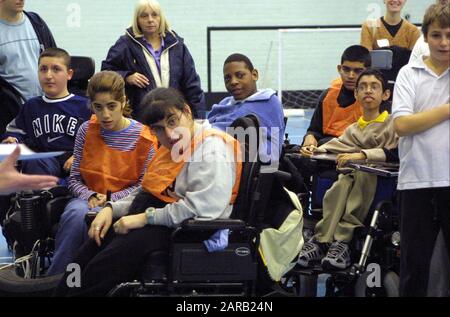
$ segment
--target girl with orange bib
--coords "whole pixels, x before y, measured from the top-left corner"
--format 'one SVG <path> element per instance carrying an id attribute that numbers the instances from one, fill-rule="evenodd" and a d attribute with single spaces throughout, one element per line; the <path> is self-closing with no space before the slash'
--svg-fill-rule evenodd
<path id="1" fill-rule="evenodd" d="M 210 220 L 229 217 L 238 191 L 242 166 L 239 142 L 224 132 L 212 128 L 208 121 L 194 121 L 190 108 L 179 92 L 171 88 L 157 88 L 149 93 L 143 100 L 145 124 L 149 125 L 161 145 L 148 167 L 141 188 L 125 198 L 118 201 L 109 203 L 98 213 L 89 230 L 90 241 L 86 242 L 78 254 L 74 262 L 81 266 L 81 288 L 67 288 L 65 275 L 54 294 L 60 296 L 99 296 L 104 295 L 117 284 L 135 278 L 147 255 L 155 251 L 168 250 L 171 232 L 184 220 L 190 218 L 205 220 Z"/>
<path id="2" fill-rule="evenodd" d="M 91 107 L 94 114 L 89 121 L 84 123 L 80 128 L 76 137 L 74 152 L 74 160 L 69 179 L 69 188 L 75 197 L 69 203 L 62 214 L 56 238 L 55 252 L 52 263 L 47 274 L 52 275 L 65 272 L 67 266 L 73 259 L 80 246 L 88 239 L 87 227 L 84 221 L 86 213 L 91 210 L 98 211 L 107 201 L 107 190 L 111 192 L 110 200 L 115 201 L 126 197 L 132 192 L 139 187 L 143 179 L 145 170 L 157 147 L 157 140 L 151 133 L 148 127 L 128 117 L 131 111 L 125 94 L 125 83 L 121 76 L 111 71 L 104 71 L 94 75 L 89 82 L 87 93 L 91 101 Z"/>

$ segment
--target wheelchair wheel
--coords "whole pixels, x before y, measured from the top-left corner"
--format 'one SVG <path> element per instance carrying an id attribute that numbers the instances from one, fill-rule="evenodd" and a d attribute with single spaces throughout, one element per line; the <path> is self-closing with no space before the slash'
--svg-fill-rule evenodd
<path id="1" fill-rule="evenodd" d="M 392 271 L 388 271 L 383 277 L 381 287 L 368 287 L 366 282 L 370 272 L 366 272 L 361 275 L 356 282 L 355 287 L 355 297 L 399 297 L 399 277 L 396 273 Z"/>
<path id="2" fill-rule="evenodd" d="M 58 284 L 62 277 L 62 274 L 52 276 L 35 278 L 36 279 L 26 279 L 16 274 L 14 264 L 0 269 L 0 296 L 3 297 L 43 297 L 50 296 Z"/>

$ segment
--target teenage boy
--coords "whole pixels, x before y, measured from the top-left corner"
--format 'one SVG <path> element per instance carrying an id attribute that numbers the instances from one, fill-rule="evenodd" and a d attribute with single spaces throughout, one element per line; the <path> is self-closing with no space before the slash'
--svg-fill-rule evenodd
<path id="1" fill-rule="evenodd" d="M 303 142 L 301 152 L 305 154 L 310 155 L 318 145 L 322 144 L 335 137 L 339 137 L 349 125 L 355 122 L 362 114 L 361 104 L 356 100 L 354 94 L 355 84 L 358 77 L 366 68 L 371 66 L 371 59 L 370 52 L 365 48 L 359 45 L 354 45 L 345 49 L 341 57 L 341 62 L 337 67 L 340 77 L 332 82 L 330 87 L 321 94 Z"/>
<path id="2" fill-rule="evenodd" d="M 267 133 L 268 154 L 273 153 L 281 153 L 285 128 L 283 110 L 283 108 L 274 90 L 270 89 L 264 89 L 258 90 L 256 83 L 259 77 L 258 71 L 247 56 L 238 53 L 230 55 L 225 61 L 223 69 L 224 81 L 226 89 L 231 95 L 213 106 L 207 118 L 213 127 L 220 129 L 224 131 L 230 126 L 232 122 L 238 118 L 252 114 L 258 118 L 260 123 L 261 133 Z M 278 152 L 272 152 L 271 148 L 277 148 Z M 279 160 L 277 155 L 276 160 Z"/>
<path id="3" fill-rule="evenodd" d="M 31 174 L 52 175 L 58 177 L 64 177 L 68 175 L 73 160 L 72 155 L 76 133 L 80 125 L 91 117 L 91 113 L 87 104 L 87 98 L 70 94 L 67 87 L 67 83 L 72 77 L 73 71 L 70 67 L 70 56 L 65 50 L 57 48 L 49 48 L 40 55 L 38 65 L 38 75 L 40 84 L 44 92 L 44 96 L 35 97 L 30 99 L 24 104 L 16 118 L 8 126 L 3 143 L 24 143 L 37 152 L 56 151 L 66 151 L 66 154 L 59 157 L 26 161 L 22 161 L 22 173 Z"/>
<path id="4" fill-rule="evenodd" d="M 449 165 L 450 123 L 449 89 L 450 37 L 450 22 L 449 5 L 432 4 L 426 11 L 422 26 L 425 42 L 429 45 L 430 56 L 425 56 L 403 67 L 397 77 L 393 102 L 393 113 L 395 129 L 400 137 L 399 149 L 400 163 L 400 171 L 398 181 L 400 196 L 401 226 L 400 231 L 402 236 L 400 278 L 400 296 L 425 296 L 427 290 L 431 256 L 438 232 L 442 229 L 446 247 L 450 252 L 450 169 Z"/>
<path id="5" fill-rule="evenodd" d="M 317 224 L 315 228 L 315 234 L 302 248 L 298 262 L 302 266 L 308 266 L 316 262 L 320 262 L 324 268 L 343 269 L 351 264 L 349 244 L 353 236 L 354 229 L 362 226 L 372 203 L 377 185 L 377 176 L 359 171 L 353 171 L 348 174 L 340 174 L 338 179 L 326 193 L 323 200 L 323 217 Z M 362 104 L 363 114 L 355 123 L 346 128 L 341 137 L 332 139 L 315 150 L 319 152 L 337 153 L 337 160 L 338 168 L 344 167 L 347 162 L 354 160 L 385 161 L 393 161 L 398 160 L 396 148 L 397 148 L 398 138 L 394 131 L 393 123 L 387 111 L 380 111 L 380 105 L 390 97 L 390 92 L 387 88 L 387 82 L 379 71 L 372 69 L 367 69 L 361 73 L 355 84 L 355 98 Z"/>

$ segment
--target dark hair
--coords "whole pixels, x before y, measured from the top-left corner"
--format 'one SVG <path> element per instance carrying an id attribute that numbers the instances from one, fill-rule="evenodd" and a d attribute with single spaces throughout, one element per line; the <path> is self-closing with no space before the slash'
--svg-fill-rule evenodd
<path id="1" fill-rule="evenodd" d="M 234 62 L 244 62 L 249 70 L 252 71 L 254 70 L 254 67 L 252 63 L 248 57 L 242 54 L 238 53 L 235 53 L 227 57 L 224 63 L 224 66 L 229 63 Z"/>
<path id="2" fill-rule="evenodd" d="M 422 25 L 422 31 L 425 37 L 428 35 L 430 25 L 436 22 L 442 28 L 446 28 L 450 27 L 450 19 L 449 12 L 450 4 L 444 5 L 438 4 L 434 4 L 429 6 L 425 13 Z"/>
<path id="3" fill-rule="evenodd" d="M 368 49 L 360 45 L 354 45 L 345 49 L 341 57 L 341 63 L 342 65 L 345 61 L 354 62 L 359 62 L 363 63 L 365 67 L 370 67 L 371 65 L 371 57 L 370 53 Z"/>
<path id="4" fill-rule="evenodd" d="M 110 93 L 114 100 L 126 103 L 123 110 L 123 115 L 126 117 L 130 117 L 131 113 L 131 109 L 125 93 L 125 83 L 123 77 L 117 73 L 113 71 L 101 71 L 101 72 L 94 74 L 90 80 L 87 89 L 87 95 L 93 102 L 97 93 Z"/>
<path id="5" fill-rule="evenodd" d="M 59 48 L 46 48 L 40 55 L 38 61 L 38 65 L 43 57 L 53 57 L 62 58 L 64 61 L 64 65 L 68 68 L 66 69 L 70 69 L 71 59 L 70 55 L 69 54 L 66 50 Z"/>
<path id="6" fill-rule="evenodd" d="M 147 125 L 153 124 L 164 119 L 171 114 L 174 109 L 182 111 L 187 103 L 185 99 L 181 93 L 177 90 L 173 88 L 156 88 L 146 94 L 141 103 L 141 110 L 140 117 L 143 123 Z"/>
<path id="7" fill-rule="evenodd" d="M 381 82 L 382 86 L 382 90 L 383 92 L 387 90 L 388 89 L 387 82 L 383 74 L 379 71 L 373 68 L 367 68 L 359 75 L 356 82 L 355 87 L 358 87 L 358 85 L 360 81 L 363 76 L 372 76 L 372 75 L 378 79 Z"/>

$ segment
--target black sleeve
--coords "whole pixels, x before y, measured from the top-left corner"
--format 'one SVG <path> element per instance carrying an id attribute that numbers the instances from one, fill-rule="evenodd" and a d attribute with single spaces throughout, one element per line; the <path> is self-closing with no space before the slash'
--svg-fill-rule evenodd
<path id="1" fill-rule="evenodd" d="M 130 74 L 134 73 L 134 71 L 130 69 L 127 69 L 126 62 L 128 55 L 126 41 L 121 36 L 112 47 L 108 51 L 106 59 L 102 61 L 101 68 L 102 72 L 104 70 L 115 71 L 125 79 Z"/>
<path id="2" fill-rule="evenodd" d="M 181 89 L 184 95 L 188 102 L 193 108 L 193 113 L 195 118 L 200 118 L 204 120 L 206 112 L 206 105 L 204 93 L 201 87 L 200 78 L 196 70 L 194 61 L 186 45 L 183 43 L 183 76 L 181 84 Z"/>
<path id="3" fill-rule="evenodd" d="M 383 148 L 383 150 L 385 154 L 386 158 L 386 162 L 399 162 L 398 149 L 399 148 L 389 149 Z"/>
<path id="4" fill-rule="evenodd" d="M 45 22 L 37 13 L 33 12 L 25 12 L 25 13 L 28 17 L 35 31 L 38 38 L 38 40 L 41 46 L 41 51 L 42 51 L 47 48 L 53 47 L 57 47 L 53 36 L 49 28 Z"/>
<path id="5" fill-rule="evenodd" d="M 317 104 L 315 110 L 311 119 L 310 125 L 305 136 L 310 134 L 312 135 L 318 140 L 324 137 L 323 130 L 323 101 L 328 93 L 328 89 L 324 91 L 323 91 L 321 95 L 319 96 Z"/>

